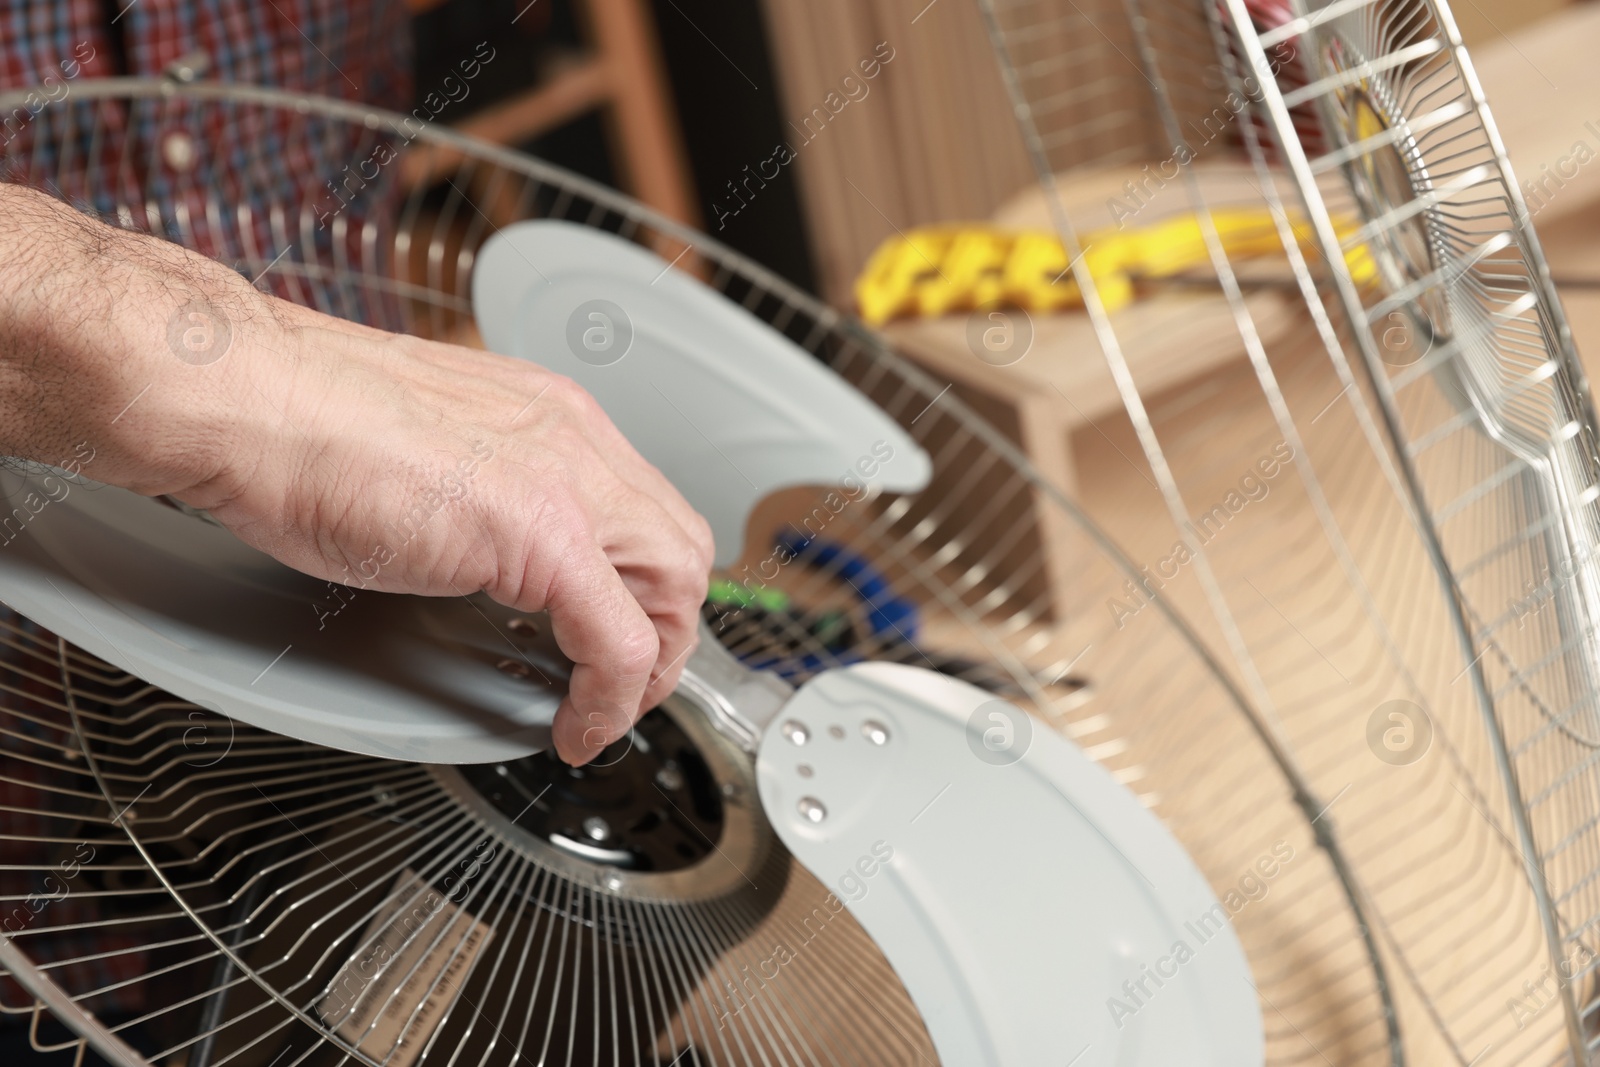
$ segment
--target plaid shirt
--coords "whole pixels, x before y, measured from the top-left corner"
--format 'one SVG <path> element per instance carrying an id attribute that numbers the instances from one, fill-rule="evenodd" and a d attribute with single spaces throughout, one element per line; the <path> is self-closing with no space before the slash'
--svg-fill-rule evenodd
<path id="1" fill-rule="evenodd" d="M 335 228 L 318 224 L 318 211 L 335 202 L 335 183 L 371 152 L 374 135 L 356 125 L 287 109 L 235 103 L 199 103 L 181 96 L 112 102 L 84 100 L 72 90 L 83 79 L 121 75 L 157 78 L 178 62 L 204 56 L 199 75 L 206 80 L 263 86 L 404 110 L 411 104 L 410 36 L 406 10 L 400 0 L 0 0 L 0 90 L 38 87 L 23 105 L 0 112 L 0 177 L 52 191 L 93 215 L 180 241 L 255 278 L 281 251 L 289 254 L 268 282 L 279 295 L 354 319 L 375 317 L 346 294 L 296 289 L 294 263 L 324 258 L 334 250 Z M 353 248 L 364 220 L 382 212 L 395 183 L 386 175 L 340 218 L 347 248 Z"/>
<path id="2" fill-rule="evenodd" d="M 375 0 L 0 0 L 0 86 L 27 87 L 70 72 L 73 60 L 82 65 L 81 76 L 159 76 L 171 63 L 203 51 L 212 61 L 207 77 L 253 85 L 266 85 L 402 109 L 409 103 L 410 61 L 404 4 Z"/>
<path id="3" fill-rule="evenodd" d="M 330 197 L 325 184 L 370 149 L 371 135 L 348 126 L 279 109 L 196 106 L 189 101 L 88 102 L 73 98 L 72 86 L 83 79 L 121 75 L 160 77 L 170 64 L 204 53 L 204 79 L 269 86 L 405 110 L 411 101 L 408 15 L 399 0 L 0 0 L 0 91 L 39 88 L 22 106 L 0 112 L 0 177 L 51 190 L 94 213 L 169 236 L 253 275 L 284 251 L 286 264 L 329 250 L 333 231 L 283 223 L 285 209 L 298 217 Z M 55 975 L 73 994 L 114 986 L 149 970 L 145 953 L 97 920 L 100 910 L 92 892 L 54 900 L 48 875 L 56 858 L 17 838 L 46 834 L 50 811 L 53 782 L 39 777 L 46 769 L 24 758 L 21 738 L 9 738 L 0 759 L 0 909 L 12 932 L 35 928 L 23 944 L 37 962 L 83 958 Z M 103 1016 L 135 1015 L 144 1010 L 142 982 L 96 996 L 87 1005 Z M 306 294 L 286 271 L 271 279 L 279 294 L 357 318 L 363 315 L 325 292 Z M 30 1001 L 9 978 L 0 978 L 0 1002 L 12 1007 Z M 347 233 L 359 230 L 359 208 L 344 218 Z M 367 201 L 368 213 L 382 210 L 381 198 Z"/>

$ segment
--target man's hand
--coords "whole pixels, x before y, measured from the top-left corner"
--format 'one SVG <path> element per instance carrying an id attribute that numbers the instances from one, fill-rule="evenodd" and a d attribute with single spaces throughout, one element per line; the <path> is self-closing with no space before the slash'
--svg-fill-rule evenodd
<path id="1" fill-rule="evenodd" d="M 713 550 L 709 528 L 662 476 L 636 453 L 588 394 L 569 380 L 521 360 L 367 329 L 265 296 L 228 269 L 163 242 L 105 227 L 28 191 L 0 185 L 0 442 L 4 453 L 49 461 L 70 441 L 95 444 L 97 477 L 148 494 L 165 493 L 208 511 L 243 540 L 307 574 L 384 591 L 447 596 L 484 592 L 519 611 L 550 611 L 555 640 L 577 667 L 553 728 L 556 751 L 570 763 L 587 762 L 672 689 L 693 646 Z M 214 363 L 181 359 L 168 345 L 170 322 L 196 301 L 216 312 L 232 337 Z"/>

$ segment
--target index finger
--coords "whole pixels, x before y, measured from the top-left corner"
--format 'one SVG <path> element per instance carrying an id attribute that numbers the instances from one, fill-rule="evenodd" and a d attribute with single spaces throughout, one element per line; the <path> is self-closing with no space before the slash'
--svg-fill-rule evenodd
<path id="1" fill-rule="evenodd" d="M 553 638 L 574 665 L 568 693 L 559 707 L 552 728 L 552 742 L 562 760 L 576 767 L 591 761 L 607 745 L 625 735 L 635 721 L 658 654 L 659 640 L 654 626 L 599 547 L 595 546 L 561 569 L 551 587 L 547 602 Z"/>

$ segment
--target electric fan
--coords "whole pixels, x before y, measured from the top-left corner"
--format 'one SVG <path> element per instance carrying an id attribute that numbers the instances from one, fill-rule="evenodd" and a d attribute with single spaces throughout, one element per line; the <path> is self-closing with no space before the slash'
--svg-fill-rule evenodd
<path id="1" fill-rule="evenodd" d="M 680 690 L 589 768 L 567 769 L 545 749 L 569 667 L 542 619 L 487 601 L 335 593 L 245 547 L 202 513 L 86 481 L 84 471 L 15 464 L 0 476 L 29 527 L 0 558 L 6 601 L 28 619 L 9 628 L 8 809 L 26 823 L 9 834 L 5 1009 L 25 1016 L 35 1046 L 90 1048 L 119 1064 L 523 1062 L 1034 1062 L 1075 1041 L 1087 1060 L 1259 1062 L 1260 1015 L 1229 905 L 1135 794 L 1018 705 L 1082 704 L 1089 688 L 1047 637 L 1027 636 L 1034 669 L 980 623 L 976 604 L 1014 602 L 1024 620 L 1041 587 L 1017 508 L 1046 498 L 921 377 L 866 334 L 705 238 L 540 162 L 436 130 L 416 135 L 405 164 L 449 191 L 398 198 L 384 182 L 319 226 L 317 188 L 294 211 L 228 211 L 276 180 L 271 160 L 129 194 L 136 166 L 103 129 L 277 128 L 289 145 L 321 140 L 368 159 L 385 139 L 413 136 L 396 116 L 231 86 L 85 82 L 12 172 L 99 213 L 229 259 L 284 294 L 365 320 L 535 358 L 577 378 L 714 526 L 722 580 L 753 602 L 713 601 Z M 1196 943 L 1129 1033 L 1096 1001 L 1108 978 L 1148 985 L 1185 935 Z M 968 524 L 946 513 L 977 479 L 990 512 Z M 947 578 L 955 566 L 984 576 L 957 594 Z M 1281 861 L 1298 847 L 1282 837 L 1267 847 Z M 118 158 L 83 168 L 90 146 Z M 215 353 L 174 351 L 203 367 Z"/>
<path id="2" fill-rule="evenodd" d="M 584 772 L 538 750 L 563 665 L 539 623 L 475 598 L 428 605 L 359 596 L 300 657 L 270 646 L 317 593 L 240 555 L 205 518 L 28 466 L 10 472 L 6 490 L 69 486 L 0 557 L 3 597 L 29 617 L 5 626 L 1 1003 L 39 1048 L 94 1050 L 118 1065 L 646 1063 L 1587 1062 L 1593 912 L 1593 418 L 1555 297 L 1448 10 L 1429 3 L 1339 2 L 1309 10 L 1206 4 L 1150 10 L 1127 4 L 985 6 L 1071 272 L 1130 423 L 1099 427 L 1118 474 L 1068 497 L 1027 464 L 1001 412 L 889 350 L 881 339 L 708 238 L 542 162 L 370 109 L 241 87 L 123 80 L 84 84 L 40 115 L 9 175 L 230 262 L 286 297 L 392 329 L 520 351 L 547 344 L 717 525 L 719 560 L 704 640 L 678 692 Z M 1136 305 L 1108 313 L 1079 251 L 1068 176 L 1167 158 L 1180 176 L 1143 211 L 1196 213 L 1210 256 L 1187 285 L 1236 329 L 1242 365 L 1193 390 L 1143 384 L 1121 354 Z M 367 206 L 317 227 L 314 189 L 260 216 L 234 211 L 282 178 L 267 158 L 147 184 L 108 130 L 214 128 L 219 123 L 346 145 L 355 160 L 396 139 L 410 195 L 376 182 Z M 1221 87 L 1245 102 L 1207 152 L 1244 160 L 1292 270 L 1262 277 L 1235 265 L 1211 226 L 1183 125 Z M 698 334 L 750 340 L 749 366 L 693 373 Z M 1295 330 L 1257 330 L 1256 286 L 1299 298 Z M 1132 56 L 1129 72 L 1075 87 L 1084 48 Z M 1110 100 L 1124 121 L 1073 125 L 1060 99 Z M 1353 280 L 1344 253 L 1361 246 L 1377 264 L 1376 280 Z"/>

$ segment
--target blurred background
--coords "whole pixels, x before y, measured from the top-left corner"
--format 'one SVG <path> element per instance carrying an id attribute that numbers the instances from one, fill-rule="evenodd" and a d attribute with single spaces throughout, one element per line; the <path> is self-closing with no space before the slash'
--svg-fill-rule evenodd
<path id="1" fill-rule="evenodd" d="M 470 98 L 439 120 L 544 158 L 625 191 L 713 236 L 840 307 L 850 307 L 852 283 L 877 245 L 900 230 L 940 221 L 985 219 L 1035 181 L 976 4 L 945 0 L 762 0 L 412 0 L 418 97 L 429 92 L 478 41 L 489 40 L 512 61 L 487 65 Z M 1453 10 L 1524 179 L 1560 159 L 1537 157 L 1526 125 L 1598 99 L 1578 86 L 1560 87 L 1540 73 L 1541 57 L 1580 30 L 1581 5 L 1558 0 L 1462 0 Z M 1545 240 L 1562 230 L 1559 264 L 1584 265 L 1569 231 L 1550 223 L 1584 211 L 1580 193 L 1537 224 Z M 671 126 L 657 133 L 626 116 L 630 105 L 616 98 L 643 95 L 663 102 Z M 781 143 L 793 148 L 796 159 L 746 197 L 741 187 Z M 847 102 L 821 131 L 805 121 L 831 94 Z M 862 78 L 859 65 L 883 42 L 894 55 L 874 79 Z M 613 60 L 622 73 L 613 93 L 602 89 L 594 73 Z M 1086 18 L 1105 7 L 1109 32 L 1121 21 L 1113 5 L 1085 0 Z M 1132 145 L 1147 130 L 1107 130 Z M 1085 47 L 1085 61 L 1104 63 L 1103 48 Z M 851 75 L 864 90 L 841 85 Z"/>

